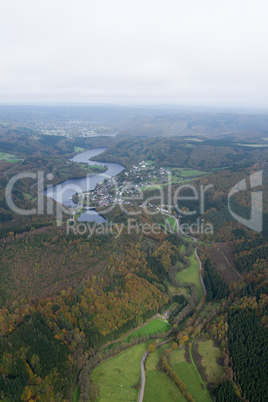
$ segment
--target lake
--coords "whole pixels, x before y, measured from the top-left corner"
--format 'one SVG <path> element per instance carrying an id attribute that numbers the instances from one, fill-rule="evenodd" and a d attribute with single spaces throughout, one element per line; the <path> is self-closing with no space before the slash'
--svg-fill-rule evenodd
<path id="1" fill-rule="evenodd" d="M 115 176 L 125 169 L 123 166 L 117 163 L 103 162 L 91 161 L 90 158 L 98 155 L 105 151 L 108 148 L 101 147 L 99 148 L 95 148 L 84 151 L 76 155 L 70 160 L 78 163 L 80 162 L 87 163 L 90 165 L 99 165 L 106 166 L 107 170 L 103 173 L 98 173 L 87 177 L 70 179 L 54 186 L 51 186 L 44 190 L 43 194 L 68 207 L 76 207 L 72 200 L 72 196 L 77 193 L 80 193 L 86 191 L 94 190 L 97 184 L 101 183 L 105 180 Z M 105 222 L 104 218 L 95 211 L 91 210 L 85 212 L 79 217 L 78 221 L 94 221 L 98 223 L 102 223 Z"/>

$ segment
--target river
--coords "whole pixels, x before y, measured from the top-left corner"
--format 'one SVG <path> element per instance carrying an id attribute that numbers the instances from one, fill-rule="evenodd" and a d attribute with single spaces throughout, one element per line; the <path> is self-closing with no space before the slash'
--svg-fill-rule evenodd
<path id="1" fill-rule="evenodd" d="M 69 179 L 57 185 L 49 187 L 42 192 L 48 197 L 50 197 L 62 204 L 69 207 L 76 207 L 77 205 L 73 203 L 72 198 L 74 194 L 86 191 L 94 190 L 97 184 L 98 183 L 102 183 L 105 179 L 110 178 L 115 176 L 125 169 L 123 166 L 117 163 L 104 162 L 90 161 L 91 158 L 98 155 L 106 150 L 105 146 L 100 148 L 95 148 L 84 151 L 76 155 L 70 160 L 78 163 L 82 162 L 91 165 L 99 165 L 106 166 L 107 170 L 103 173 L 98 173 L 88 177 Z M 101 223 L 105 221 L 103 217 L 99 215 L 95 210 L 91 210 L 83 213 L 78 219 L 80 221 L 87 221 Z"/>

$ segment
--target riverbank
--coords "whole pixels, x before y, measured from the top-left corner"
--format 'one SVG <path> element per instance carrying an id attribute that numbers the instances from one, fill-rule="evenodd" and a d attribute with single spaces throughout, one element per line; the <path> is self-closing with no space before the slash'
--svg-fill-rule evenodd
<path id="1" fill-rule="evenodd" d="M 101 183 L 105 180 L 115 176 L 125 169 L 124 166 L 115 163 L 93 162 L 92 157 L 102 153 L 106 148 L 94 148 L 79 153 L 73 157 L 70 161 L 79 164 L 87 164 L 89 169 L 96 168 L 98 165 L 103 172 L 94 173 L 94 172 L 84 175 L 74 177 L 60 182 L 55 185 L 46 187 L 43 192 L 44 195 L 53 199 L 66 207 L 71 207 L 76 208 L 77 204 L 73 202 L 73 197 L 76 193 L 80 194 L 94 190 L 97 184 Z"/>

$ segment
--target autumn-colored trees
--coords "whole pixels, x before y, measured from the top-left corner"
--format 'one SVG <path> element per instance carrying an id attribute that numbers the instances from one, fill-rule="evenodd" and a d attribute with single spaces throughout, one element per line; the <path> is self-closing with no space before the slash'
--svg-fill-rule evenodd
<path id="1" fill-rule="evenodd" d="M 169 364 L 166 356 L 162 356 L 160 361 L 161 367 L 176 385 L 177 385 L 180 390 L 182 394 L 186 399 L 186 400 L 190 402 L 194 402 L 196 400 L 194 399 L 193 399 L 191 395 L 187 390 L 187 389 L 185 385 L 182 381 L 178 375 L 172 368 Z"/>

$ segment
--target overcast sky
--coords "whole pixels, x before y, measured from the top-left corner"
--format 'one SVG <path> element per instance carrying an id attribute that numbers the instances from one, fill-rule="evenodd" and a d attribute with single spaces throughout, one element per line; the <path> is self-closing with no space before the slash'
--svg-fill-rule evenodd
<path id="1" fill-rule="evenodd" d="M 1 0 L 0 7 L 0 103 L 45 102 L 75 102 L 133 104 L 168 104 L 212 106 L 240 106 L 268 108 L 268 4 L 267 0 L 75 0 Z"/>

